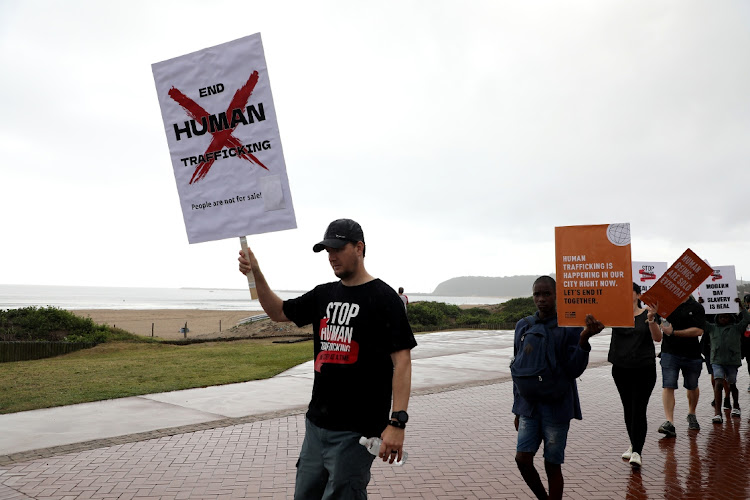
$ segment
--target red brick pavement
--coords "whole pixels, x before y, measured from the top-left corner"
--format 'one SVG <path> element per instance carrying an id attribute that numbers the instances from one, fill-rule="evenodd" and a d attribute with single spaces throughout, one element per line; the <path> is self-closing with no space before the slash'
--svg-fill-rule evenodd
<path id="1" fill-rule="evenodd" d="M 33 499 L 190 499 L 291 498 L 293 489 L 295 465 L 304 427 L 302 414 L 188 433 L 6 465 L 0 468 L 0 500 Z M 665 440 L 655 431 L 663 419 L 659 378 L 649 408 L 649 432 L 643 455 L 643 469 L 637 474 L 619 456 L 628 446 L 620 402 L 607 365 L 589 368 L 580 381 L 584 421 L 572 421 L 564 472 L 566 498 L 581 499 L 750 499 L 750 393 L 746 392 L 747 376 L 743 366 L 740 381 L 740 401 L 746 414 L 740 419 L 726 417 L 724 425 L 711 424 L 710 383 L 705 371 L 701 379 L 702 396 L 698 412 L 701 432 L 687 432 L 685 390 L 678 390 L 676 414 L 678 438 Z M 411 422 L 407 431 L 408 462 L 404 467 L 395 467 L 376 461 L 368 490 L 370 499 L 522 499 L 531 497 L 514 463 L 516 433 L 512 424 L 510 382 L 412 396 L 410 407 Z M 544 479 L 540 456 L 536 462 Z"/>

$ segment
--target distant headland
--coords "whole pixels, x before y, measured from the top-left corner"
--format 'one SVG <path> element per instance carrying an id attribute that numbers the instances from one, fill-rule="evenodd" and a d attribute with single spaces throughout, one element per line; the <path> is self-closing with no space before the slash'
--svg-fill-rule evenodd
<path id="1" fill-rule="evenodd" d="M 496 297 L 527 297 L 532 295 L 533 282 L 540 275 L 519 275 L 515 276 L 500 277 L 468 276 L 452 278 L 439 284 L 432 293 L 432 295 L 447 296 L 473 296 Z M 550 274 L 554 279 L 554 273 Z"/>

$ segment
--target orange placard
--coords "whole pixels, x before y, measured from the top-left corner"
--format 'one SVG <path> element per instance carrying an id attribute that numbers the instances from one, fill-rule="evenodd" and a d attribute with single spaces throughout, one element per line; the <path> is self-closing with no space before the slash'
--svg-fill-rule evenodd
<path id="1" fill-rule="evenodd" d="M 558 325 L 563 326 L 585 326 L 585 315 L 591 314 L 608 327 L 634 327 L 634 321 L 632 303 L 632 273 L 630 235 L 630 226 L 627 222 L 618 224 L 555 227 Z"/>
<path id="2" fill-rule="evenodd" d="M 656 308 L 659 316 L 666 318 L 682 303 L 691 292 L 699 286 L 713 273 L 713 269 L 688 248 L 682 255 L 641 298 L 642 302 Z"/>

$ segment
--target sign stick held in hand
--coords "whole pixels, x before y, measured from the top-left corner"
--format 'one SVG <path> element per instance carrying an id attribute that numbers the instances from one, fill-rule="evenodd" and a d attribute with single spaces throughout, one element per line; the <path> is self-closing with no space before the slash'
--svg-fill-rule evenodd
<path id="1" fill-rule="evenodd" d="M 252 270 L 246 274 L 246 275 L 251 296 L 252 300 L 258 299 L 254 278 Z M 241 236 L 240 239 L 241 246 L 244 253 L 245 258 L 249 261 L 249 257 L 247 241 L 245 236 Z"/>

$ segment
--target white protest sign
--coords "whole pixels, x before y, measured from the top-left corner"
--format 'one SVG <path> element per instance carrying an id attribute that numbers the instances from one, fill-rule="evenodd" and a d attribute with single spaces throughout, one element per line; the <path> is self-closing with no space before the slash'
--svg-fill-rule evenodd
<path id="1" fill-rule="evenodd" d="M 189 243 L 194 243 L 296 228 L 296 222 L 260 33 L 154 64 L 152 69 Z"/>
<path id="2" fill-rule="evenodd" d="M 703 298 L 703 304 L 704 309 L 707 314 L 713 314 L 730 313 L 734 314 L 739 312 L 739 305 L 734 301 L 738 297 L 736 281 L 735 266 L 731 265 L 725 266 L 712 266 L 713 272 L 696 290 L 696 295 Z"/>
<path id="3" fill-rule="evenodd" d="M 645 261 L 632 261 L 632 278 L 634 283 L 638 284 L 641 288 L 641 293 L 645 293 L 666 271 L 668 267 L 667 262 Z"/>

